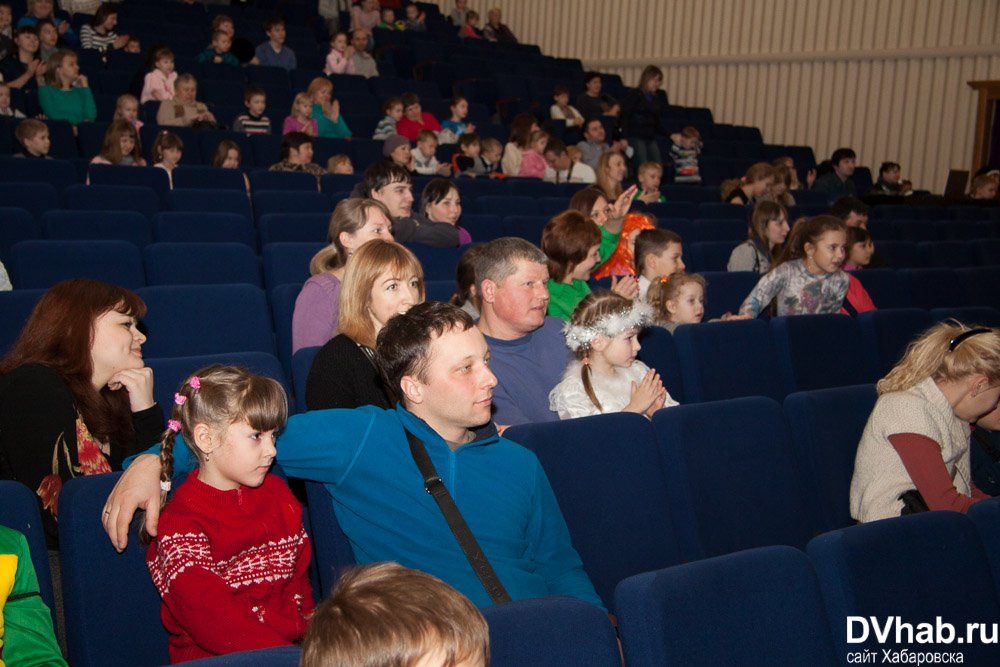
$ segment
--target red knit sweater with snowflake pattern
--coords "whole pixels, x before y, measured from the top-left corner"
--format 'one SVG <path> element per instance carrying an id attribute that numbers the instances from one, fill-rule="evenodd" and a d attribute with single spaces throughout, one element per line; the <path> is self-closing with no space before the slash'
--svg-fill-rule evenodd
<path id="1" fill-rule="evenodd" d="M 147 565 L 163 601 L 161 619 L 170 636 L 169 651 L 173 663 L 229 653 L 291 644 L 302 638 L 314 607 L 308 572 L 310 545 L 302 524 L 301 507 L 282 480 L 269 474 L 260 487 L 221 491 L 199 481 L 196 468 L 177 490 L 159 518 L 158 536 L 147 551 Z"/>

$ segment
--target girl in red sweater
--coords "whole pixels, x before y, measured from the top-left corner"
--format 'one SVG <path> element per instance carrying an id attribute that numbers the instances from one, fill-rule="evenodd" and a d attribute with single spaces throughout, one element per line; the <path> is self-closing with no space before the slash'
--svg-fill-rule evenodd
<path id="1" fill-rule="evenodd" d="M 291 644 L 302 639 L 314 605 L 307 572 L 311 547 L 301 521 L 301 507 L 281 479 L 268 473 L 276 453 L 275 434 L 287 419 L 287 400 L 280 383 L 236 367 L 212 365 L 190 377 L 175 396 L 173 412 L 161 445 L 163 503 L 170 489 L 173 466 L 173 449 L 178 433 L 197 458 L 200 466 L 191 472 L 161 513 L 157 537 L 147 552 L 147 565 L 163 601 L 161 619 L 169 634 L 170 661 L 178 662 L 241 651 Z"/>

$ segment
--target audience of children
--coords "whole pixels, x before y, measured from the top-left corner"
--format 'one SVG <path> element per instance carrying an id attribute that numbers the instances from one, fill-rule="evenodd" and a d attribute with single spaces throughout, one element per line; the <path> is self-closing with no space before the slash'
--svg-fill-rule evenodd
<path id="1" fill-rule="evenodd" d="M 242 153 L 238 144 L 231 140 L 223 140 L 218 145 L 212 160 L 212 167 L 231 169 L 239 169 L 242 165 Z"/>
<path id="2" fill-rule="evenodd" d="M 500 141 L 493 137 L 484 137 L 481 142 L 481 156 L 486 166 L 488 174 L 492 176 L 501 177 L 505 175 L 502 171 L 502 157 L 504 154 L 504 148 Z"/>
<path id="3" fill-rule="evenodd" d="M 232 36 L 228 32 L 221 30 L 217 30 L 212 33 L 210 46 L 197 56 L 197 62 L 200 64 L 224 64 L 236 67 L 240 66 L 240 62 L 230 51 L 232 44 Z"/>
<path id="4" fill-rule="evenodd" d="M 576 145 L 582 153 L 582 161 L 596 171 L 598 167 L 598 161 L 602 155 L 613 148 L 605 142 L 606 135 L 604 126 L 600 118 L 590 117 L 583 124 L 583 139 Z"/>
<path id="5" fill-rule="evenodd" d="M 617 247 L 625 216 L 631 206 L 635 185 L 625 191 L 611 204 L 603 189 L 595 185 L 580 190 L 574 194 L 569 203 L 569 210 L 576 211 L 589 218 L 598 228 L 601 233 L 601 242 L 599 251 L 600 261 L 606 261 Z"/>
<path id="6" fill-rule="evenodd" d="M 547 285 L 549 296 L 547 314 L 568 321 L 577 305 L 591 290 L 587 283 L 594 268 L 598 265 L 600 258 L 598 252 L 601 241 L 601 232 L 587 217 L 575 211 L 566 211 L 550 219 L 543 229 L 541 248 L 547 258 L 549 274 Z"/>
<path id="7" fill-rule="evenodd" d="M 487 22 L 484 26 L 483 31 L 483 36 L 487 41 L 498 42 L 504 44 L 515 44 L 519 42 L 516 37 L 507 25 L 501 22 L 501 9 L 498 7 L 494 7 L 487 11 Z"/>
<path id="8" fill-rule="evenodd" d="M 569 90 L 567 86 L 560 84 L 554 87 L 553 96 L 553 103 L 550 107 L 550 118 L 554 120 L 564 120 L 566 128 L 579 127 L 583 125 L 584 118 L 578 110 L 569 104 Z"/>
<path id="9" fill-rule="evenodd" d="M 412 165 L 411 170 L 420 175 L 435 175 L 448 176 L 452 173 L 450 164 L 440 164 L 436 158 L 438 143 L 437 135 L 432 130 L 421 130 L 417 136 L 417 151 L 411 151 Z"/>
<path id="10" fill-rule="evenodd" d="M 772 186 L 761 198 L 762 201 L 773 201 L 785 207 L 786 209 L 796 205 L 796 201 L 794 197 L 791 193 L 793 183 L 792 176 L 793 171 L 784 165 L 774 166 L 775 172 L 774 182 Z"/>
<path id="11" fill-rule="evenodd" d="M 36 119 L 25 119 L 20 122 L 15 129 L 15 137 L 22 146 L 23 150 L 15 154 L 14 157 L 32 159 L 52 159 L 48 154 L 51 146 L 50 132 L 45 123 Z"/>
<path id="12" fill-rule="evenodd" d="M 634 259 L 635 240 L 642 231 L 656 229 L 656 220 L 647 214 L 643 213 L 629 213 L 625 217 L 617 246 L 611 256 L 593 272 L 593 278 L 600 279 L 610 276 L 639 276 Z"/>
<path id="13" fill-rule="evenodd" d="M 244 105 L 247 111 L 235 118 L 232 128 L 234 132 L 239 132 L 250 135 L 271 133 L 271 120 L 265 115 L 266 103 L 266 94 L 264 90 L 256 86 L 248 86 L 244 93 Z"/>
<path id="14" fill-rule="evenodd" d="M 373 136 L 373 140 L 384 140 L 393 135 L 397 134 L 396 129 L 396 125 L 403 116 L 403 103 L 400 97 L 394 96 L 387 99 L 383 104 L 381 109 L 383 117 L 376 126 Z"/>
<path id="15" fill-rule="evenodd" d="M 54 6 L 54 0 L 28 0 L 25 15 L 20 18 L 17 24 L 17 28 L 26 27 L 36 27 L 39 21 L 47 19 L 54 24 L 61 39 L 67 46 L 75 48 L 80 46 L 79 39 L 68 21 L 55 15 Z"/>
<path id="16" fill-rule="evenodd" d="M 301 132 L 294 131 L 286 134 L 282 137 L 280 156 L 280 161 L 270 166 L 269 171 L 279 171 L 302 172 L 308 173 L 316 177 L 318 186 L 319 179 L 324 173 L 322 167 L 312 162 L 313 154 L 313 138 L 308 134 Z"/>
<path id="17" fill-rule="evenodd" d="M 727 264 L 727 271 L 750 271 L 762 274 L 769 271 L 773 262 L 780 253 L 790 230 L 787 211 L 784 207 L 777 203 L 769 201 L 762 201 L 755 206 L 751 215 L 748 230 L 748 239 L 733 249 Z"/>
<path id="18" fill-rule="evenodd" d="M 576 96 L 576 107 L 580 112 L 584 119 L 598 118 L 603 115 L 601 89 L 602 91 L 603 81 L 600 73 L 593 71 L 584 72 L 584 90 Z"/>
<path id="19" fill-rule="evenodd" d="M 416 141 L 420 131 L 426 129 L 436 133 L 441 132 L 442 127 L 432 113 L 422 111 L 419 97 L 413 93 L 407 93 L 402 96 L 403 116 L 396 124 L 396 133 L 405 137 L 411 141 Z"/>
<path id="20" fill-rule="evenodd" d="M 665 203 L 667 198 L 660 193 L 660 188 L 663 172 L 663 167 L 661 163 L 657 162 L 645 162 L 640 164 L 637 173 L 638 188 L 633 197 L 633 201 L 638 201 L 646 203 Z"/>
<path id="21" fill-rule="evenodd" d="M 211 34 L 220 31 L 227 34 L 230 38 L 231 45 L 230 50 L 231 54 L 237 59 L 240 64 L 251 64 L 255 56 L 255 47 L 249 39 L 235 35 L 235 25 L 231 17 L 224 14 L 219 14 L 212 20 Z"/>
<path id="22" fill-rule="evenodd" d="M 474 133 L 476 128 L 474 124 L 467 121 L 469 102 L 464 96 L 458 95 L 452 98 L 450 108 L 451 117 L 441 123 L 443 130 L 451 132 L 454 136 L 454 141 L 446 141 L 442 139 L 442 143 L 456 143 L 458 138 L 467 133 Z"/>
<path id="23" fill-rule="evenodd" d="M 909 345 L 902 359 L 877 385 L 878 399 L 861 436 L 855 459 L 850 491 L 850 514 L 861 523 L 931 510 L 947 510 L 966 513 L 974 503 L 990 498 L 976 487 L 970 471 L 970 425 L 994 410 L 1000 399 L 1000 330 L 988 328 L 974 328 L 950 320 L 936 324 Z"/>
<path id="24" fill-rule="evenodd" d="M 317 77 L 310 82 L 306 94 L 312 104 L 312 120 L 316 122 L 317 136 L 325 138 L 351 138 L 351 132 L 340 112 L 340 104 L 338 100 L 332 99 L 333 85 L 329 79 L 322 77 Z"/>
<path id="25" fill-rule="evenodd" d="M 175 81 L 175 92 L 173 98 L 161 102 L 156 116 L 157 124 L 164 126 L 206 128 L 217 128 L 215 117 L 204 103 L 197 101 L 197 81 L 193 75 L 184 73 L 178 76 Z"/>
<path id="26" fill-rule="evenodd" d="M 172 411 L 160 448 L 162 500 L 156 539 L 149 545 L 146 560 L 153 581 L 163 601 L 161 619 L 168 633 L 170 658 L 173 663 L 218 655 L 297 643 L 302 639 L 313 611 L 313 594 L 308 572 L 311 544 L 302 523 L 302 508 L 281 478 L 269 472 L 276 454 L 276 432 L 284 426 L 289 408 L 281 383 L 239 367 L 215 365 L 200 369 L 187 378 L 174 396 Z M 180 437 L 199 463 L 171 495 L 174 449 Z"/>
<path id="27" fill-rule="evenodd" d="M 421 206 L 423 217 L 432 222 L 445 223 L 456 227 L 459 234 L 459 246 L 472 243 L 472 239 L 468 231 L 458 225 L 462 213 L 461 196 L 456 186 L 451 180 L 444 178 L 435 178 L 427 183 L 421 195 Z"/>
<path id="28" fill-rule="evenodd" d="M 383 7 L 380 11 L 380 21 L 376 27 L 378 29 L 394 31 L 400 31 L 405 29 L 405 25 L 403 21 L 396 18 L 394 9 L 387 7 Z"/>
<path id="29" fill-rule="evenodd" d="M 562 420 L 613 412 L 633 412 L 651 418 L 654 412 L 662 408 L 677 405 L 664 387 L 658 374 L 635 358 L 641 347 L 637 340 L 638 333 L 651 321 L 651 307 L 642 301 L 632 301 L 612 292 L 601 291 L 589 294 L 576 306 L 565 332 L 567 345 L 574 353 L 575 359 L 568 364 L 561 380 L 549 393 L 549 406 Z"/>
<path id="30" fill-rule="evenodd" d="M 723 202 L 746 206 L 754 205 L 772 188 L 775 177 L 775 169 L 769 163 L 759 162 L 752 165 L 742 178 L 725 180 L 721 185 L 721 194 Z"/>
<path id="31" fill-rule="evenodd" d="M 461 134 L 458 143 L 458 152 L 453 155 L 452 165 L 456 174 L 473 177 L 480 176 L 487 176 L 491 170 L 481 155 L 482 149 L 482 144 L 478 135 L 474 133 Z"/>
<path id="32" fill-rule="evenodd" d="M 582 162 L 573 160 L 570 156 L 568 147 L 560 139 L 550 138 L 546 144 L 543 156 L 547 165 L 543 178 L 544 181 L 554 183 L 577 183 L 592 184 L 596 182 L 596 174 L 589 166 Z"/>
<path id="33" fill-rule="evenodd" d="M 998 196 L 998 179 L 988 174 L 983 174 L 973 178 L 970 185 L 969 195 L 969 199 L 976 202 L 990 202 L 996 200 Z"/>
<path id="34" fill-rule="evenodd" d="M 633 247 L 634 266 L 638 275 L 637 288 L 637 297 L 643 301 L 647 300 L 650 287 L 660 279 L 684 272 L 686 266 L 682 259 L 683 249 L 681 236 L 670 230 L 653 228 L 642 230 L 636 235 Z"/>
<path id="35" fill-rule="evenodd" d="M 174 188 L 172 177 L 174 168 L 179 164 L 183 151 L 183 141 L 175 134 L 166 130 L 160 130 L 152 148 L 153 167 L 164 169 L 167 173 L 170 189 Z"/>
<path id="36" fill-rule="evenodd" d="M 702 276 L 697 274 L 676 273 L 668 276 L 663 276 L 651 284 L 646 298 L 654 310 L 654 323 L 673 334 L 679 326 L 687 324 L 700 324 L 704 317 L 706 297 L 706 282 Z M 727 312 L 715 321 L 725 321 L 749 319 L 750 315 L 737 315 Z"/>
<path id="37" fill-rule="evenodd" d="M 298 132 L 313 137 L 318 136 L 317 124 L 316 120 L 312 117 L 313 111 L 313 105 L 308 95 L 300 92 L 295 96 L 290 114 L 284 119 L 282 131 L 283 135 L 293 132 Z"/>
<path id="38" fill-rule="evenodd" d="M 849 271 L 863 269 L 869 265 L 875 250 L 871 235 L 864 226 L 847 226 L 847 254 L 842 270 Z"/>
<path id="39" fill-rule="evenodd" d="M 548 133 L 540 130 L 532 133 L 528 146 L 522 153 L 520 166 L 517 174 L 519 177 L 542 178 L 545 176 L 547 165 L 543 156 L 549 137 Z"/>
<path id="40" fill-rule="evenodd" d="M 256 64 L 267 66 L 280 67 L 290 71 L 296 69 L 297 65 L 296 57 L 293 51 L 284 45 L 286 34 L 285 22 L 280 18 L 273 17 L 264 22 L 264 30 L 268 40 L 257 46 L 255 53 Z"/>
<path id="41" fill-rule="evenodd" d="M 149 101 L 164 101 L 173 99 L 175 92 L 175 85 L 179 74 L 174 70 L 175 64 L 173 51 L 167 47 L 159 47 L 152 50 L 150 54 L 148 71 L 144 78 L 142 90 L 140 97 L 140 104 Z"/>
<path id="42" fill-rule="evenodd" d="M 849 288 L 849 275 L 841 269 L 846 253 L 846 227 L 840 219 L 827 214 L 798 220 L 793 227 L 785 248 L 768 273 L 763 276 L 742 304 L 740 314 L 756 317 L 774 300 L 778 316 L 804 314 L 835 313 L 840 311 Z"/>
<path id="43" fill-rule="evenodd" d="M 608 201 L 616 201 L 622 194 L 624 190 L 622 185 L 627 173 L 627 168 L 624 157 L 621 153 L 610 151 L 605 153 L 599 158 L 596 170 L 596 186 L 601 189 Z M 634 194 L 639 190 L 633 186 L 630 190 L 630 202 L 635 200 Z"/>
<path id="44" fill-rule="evenodd" d="M 45 77 L 46 85 L 41 86 L 38 91 L 38 101 L 45 116 L 51 120 L 65 120 L 75 127 L 83 122 L 95 120 L 97 115 L 96 104 L 86 76 L 80 72 L 77 55 L 69 49 L 59 49 L 49 60 Z"/>
<path id="45" fill-rule="evenodd" d="M 139 137 L 132 123 L 122 118 L 111 122 L 106 132 L 100 153 L 91 160 L 91 164 L 105 164 L 129 166 L 145 166 L 146 162 L 142 156 Z"/>

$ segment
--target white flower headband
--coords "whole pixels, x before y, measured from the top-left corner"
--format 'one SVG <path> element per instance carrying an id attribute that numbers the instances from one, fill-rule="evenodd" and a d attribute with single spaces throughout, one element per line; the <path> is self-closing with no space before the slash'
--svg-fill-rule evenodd
<path id="1" fill-rule="evenodd" d="M 636 299 L 629 310 L 609 314 L 589 326 L 572 325 L 568 323 L 563 330 L 568 347 L 575 352 L 583 348 L 589 347 L 596 338 L 602 335 L 611 338 L 634 329 L 640 329 L 652 320 L 653 311 L 650 305 Z"/>

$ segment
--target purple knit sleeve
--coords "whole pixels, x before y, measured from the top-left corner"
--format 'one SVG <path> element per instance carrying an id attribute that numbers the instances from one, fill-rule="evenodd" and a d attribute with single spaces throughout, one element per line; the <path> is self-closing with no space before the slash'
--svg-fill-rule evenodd
<path id="1" fill-rule="evenodd" d="M 338 328 L 340 281 L 329 274 L 311 277 L 304 285 L 296 300 L 292 322 L 292 354 L 304 347 L 322 346 L 337 334 Z"/>

